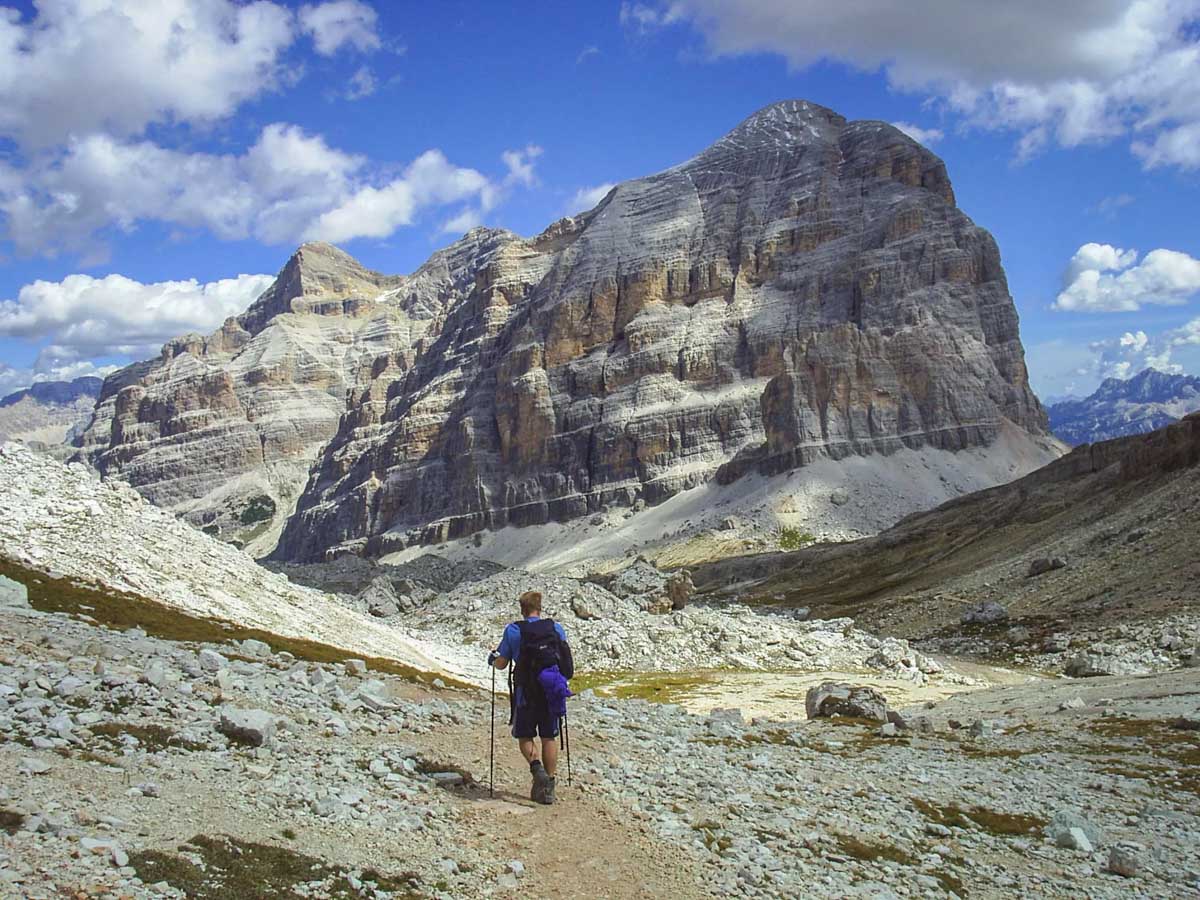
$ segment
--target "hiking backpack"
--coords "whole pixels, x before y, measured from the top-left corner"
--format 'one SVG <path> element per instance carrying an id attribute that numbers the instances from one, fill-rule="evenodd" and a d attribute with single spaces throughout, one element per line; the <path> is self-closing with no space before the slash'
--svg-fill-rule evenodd
<path id="1" fill-rule="evenodd" d="M 556 664 L 564 678 L 573 677 L 573 663 L 569 646 L 559 638 L 554 620 L 548 619 L 522 620 L 515 623 L 520 631 L 521 639 L 520 649 L 516 665 L 516 683 L 526 690 L 535 689 L 538 673 Z"/>

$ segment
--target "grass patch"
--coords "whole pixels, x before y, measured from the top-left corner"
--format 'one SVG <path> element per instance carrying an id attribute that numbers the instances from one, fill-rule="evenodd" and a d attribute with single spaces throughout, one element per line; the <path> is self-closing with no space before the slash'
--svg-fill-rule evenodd
<path id="1" fill-rule="evenodd" d="M 703 844 L 710 852 L 718 853 L 727 849 L 732 845 L 732 839 L 725 835 L 721 834 L 721 826 L 715 822 L 707 820 L 692 826 L 692 830 L 697 832 Z"/>
<path id="2" fill-rule="evenodd" d="M 1093 733 L 1111 742 L 1097 751 L 1111 753 L 1119 757 L 1122 763 L 1128 763 L 1130 754 L 1139 750 L 1153 757 L 1158 765 L 1137 764 L 1127 772 L 1113 772 L 1128 777 L 1141 777 L 1160 787 L 1177 789 L 1200 797 L 1200 731 L 1178 728 L 1177 719 L 1168 720 L 1130 717 L 1099 717 L 1087 721 L 1084 727 Z"/>
<path id="3" fill-rule="evenodd" d="M 298 835 L 291 827 L 284 827 L 280 833 L 284 838 L 290 841 L 294 841 Z"/>
<path id="4" fill-rule="evenodd" d="M 223 643 L 235 640 L 256 639 L 269 644 L 275 652 L 288 651 L 298 659 L 319 663 L 340 664 L 351 658 L 362 658 L 372 670 L 400 677 L 412 682 L 426 684 L 438 676 L 449 686 L 473 690 L 473 686 L 446 676 L 427 673 L 389 659 L 363 656 L 313 641 L 284 637 L 257 629 L 247 628 L 214 618 L 195 616 L 138 595 L 50 576 L 28 568 L 10 559 L 0 559 L 0 574 L 25 585 L 31 605 L 39 611 L 88 616 L 99 624 L 120 631 L 139 627 L 152 637 L 171 641 L 205 643 Z"/>
<path id="5" fill-rule="evenodd" d="M 998 836 L 1015 836 L 1026 835 L 1045 826 L 1048 821 L 1039 817 L 1012 813 L 1002 813 L 979 807 L 966 809 L 956 804 L 940 805 L 914 797 L 912 803 L 921 814 L 931 822 L 945 826 L 968 829 L 978 828 Z"/>
<path id="6" fill-rule="evenodd" d="M 0 809 L 0 829 L 10 835 L 16 834 L 23 826 L 26 818 L 23 814 L 7 809 Z"/>
<path id="7" fill-rule="evenodd" d="M 915 865 L 920 861 L 907 851 L 895 845 L 865 840 L 856 836 L 834 833 L 833 837 L 841 854 L 860 861 L 876 862 L 886 860 L 908 866 Z"/>
<path id="8" fill-rule="evenodd" d="M 147 752 L 157 752 L 173 748 L 191 751 L 206 750 L 208 745 L 183 739 L 170 729 L 156 724 L 137 724 L 126 722 L 110 722 L 94 725 L 89 728 L 95 738 L 113 748 L 119 748 L 123 745 L 122 736 L 129 735 L 136 739 L 140 747 Z"/>
<path id="9" fill-rule="evenodd" d="M 309 897 L 314 893 L 337 900 L 350 900 L 364 895 L 352 887 L 347 877 L 351 870 L 343 866 L 336 866 L 287 848 L 228 837 L 214 837 L 199 835 L 180 847 L 181 855 L 155 850 L 146 850 L 130 854 L 130 864 L 144 883 L 164 881 L 185 893 L 189 900 L 225 900 L 232 897 L 241 900 L 260 900 Z M 410 873 L 393 876 L 383 875 L 373 869 L 361 873 L 361 881 L 374 883 L 377 890 L 391 892 L 396 898 L 419 898 L 417 876 Z M 301 885 L 318 885 L 320 891 L 300 890 Z M 199 857 L 199 865 L 188 857 Z"/>

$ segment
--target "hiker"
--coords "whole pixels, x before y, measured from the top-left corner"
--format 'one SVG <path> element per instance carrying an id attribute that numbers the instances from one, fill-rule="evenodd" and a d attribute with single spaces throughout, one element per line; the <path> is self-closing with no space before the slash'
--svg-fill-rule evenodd
<path id="1" fill-rule="evenodd" d="M 550 619 L 541 618 L 542 594 L 528 590 L 519 597 L 522 619 L 507 625 L 497 649 L 489 655 L 488 663 L 499 670 L 514 664 L 509 673 L 512 736 L 517 739 L 520 751 L 529 765 L 532 778 L 531 799 L 542 804 L 554 804 L 560 720 L 566 715 L 566 698 L 571 695 L 566 681 L 574 675 L 572 655 L 562 626 Z M 533 739 L 540 736 L 540 755 Z"/>

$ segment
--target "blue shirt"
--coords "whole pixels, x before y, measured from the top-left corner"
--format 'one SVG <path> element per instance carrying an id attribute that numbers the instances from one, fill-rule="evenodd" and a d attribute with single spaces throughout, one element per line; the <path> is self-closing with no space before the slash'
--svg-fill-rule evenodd
<path id="1" fill-rule="evenodd" d="M 514 622 L 506 626 L 503 636 L 497 651 L 499 655 L 507 659 L 512 663 L 516 662 L 520 652 L 521 636 L 518 624 Z M 561 641 L 566 642 L 566 636 L 561 624 L 554 622 L 555 630 Z M 529 616 L 526 621 L 536 621 L 541 617 L 535 616 Z"/>

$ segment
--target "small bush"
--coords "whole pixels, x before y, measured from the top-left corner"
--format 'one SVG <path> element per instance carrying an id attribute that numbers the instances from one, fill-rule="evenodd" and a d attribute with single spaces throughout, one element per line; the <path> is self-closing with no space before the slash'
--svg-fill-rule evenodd
<path id="1" fill-rule="evenodd" d="M 275 515 L 276 507 L 274 500 L 269 495 L 260 495 L 251 499 L 247 505 L 242 511 L 239 518 L 241 524 L 246 526 L 269 520 Z"/>
<path id="2" fill-rule="evenodd" d="M 816 540 L 815 536 L 810 533 L 801 531 L 797 528 L 785 527 L 780 529 L 778 540 L 778 544 L 781 549 L 787 551 L 799 549 L 808 544 L 812 543 Z"/>

